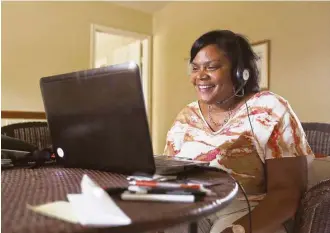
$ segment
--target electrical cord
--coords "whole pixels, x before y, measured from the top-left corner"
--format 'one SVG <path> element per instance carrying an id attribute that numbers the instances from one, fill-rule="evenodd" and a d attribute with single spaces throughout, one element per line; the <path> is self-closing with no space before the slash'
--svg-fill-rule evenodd
<path id="1" fill-rule="evenodd" d="M 248 206 L 248 210 L 249 226 L 249 233 L 252 233 L 252 215 L 251 206 L 246 193 L 243 187 L 231 174 L 227 173 L 235 182 L 239 187 L 243 194 Z M 249 121 L 249 122 L 253 136 L 255 137 L 255 135 L 251 120 L 249 110 L 246 99 L 245 102 L 245 104 Z M 213 171 L 220 172 L 226 172 L 220 169 L 215 167 L 205 166 L 200 166 L 201 169 Z"/>
<path id="2" fill-rule="evenodd" d="M 248 206 L 248 210 L 249 226 L 249 233 L 252 233 L 252 215 L 251 206 L 246 193 L 242 185 L 230 174 L 226 172 L 228 174 L 235 182 L 239 187 L 243 194 Z M 204 170 L 220 172 L 225 172 L 225 171 L 215 167 L 205 166 L 197 166 L 201 169 Z M 245 102 L 245 104 L 249 121 L 249 122 L 253 136 L 255 137 L 255 135 L 251 120 L 249 111 L 246 99 Z"/>
<path id="3" fill-rule="evenodd" d="M 245 104 L 246 108 L 249 121 L 249 122 L 253 136 L 255 137 L 255 135 L 254 131 L 250 117 L 249 111 L 246 99 L 245 102 Z"/>
<path id="4" fill-rule="evenodd" d="M 231 178 L 235 180 L 235 181 L 238 185 L 242 192 L 244 196 L 248 206 L 248 209 L 249 213 L 248 211 L 249 225 L 249 232 L 252 233 L 252 218 L 251 211 L 252 213 L 250 203 L 248 199 L 247 195 L 244 189 L 240 183 L 232 176 L 229 174 L 231 177 Z"/>
<path id="5" fill-rule="evenodd" d="M 252 233 L 252 220 L 251 211 L 250 204 L 247 197 L 245 192 L 243 191 L 243 193 L 247 201 L 249 210 L 249 223 L 250 233 Z M 253 136 L 255 137 L 255 135 L 251 120 L 249 111 L 249 107 L 248 107 L 246 99 L 245 101 L 244 99 L 245 103 L 245 104 L 247 112 L 249 122 Z M 239 185 L 239 186 L 241 185 L 237 182 Z M 241 188 L 243 189 L 243 187 Z"/>
<path id="6" fill-rule="evenodd" d="M 27 168 L 37 168 L 43 166 L 55 165 L 56 164 L 56 160 L 52 153 L 51 149 L 46 148 L 41 150 L 37 149 L 34 150 L 30 152 L 7 150 L 5 149 L 1 151 L 1 168 L 12 168 L 16 167 Z"/>
<path id="7" fill-rule="evenodd" d="M 246 193 L 243 187 L 239 182 L 237 179 L 236 179 L 230 174 L 216 167 L 204 166 L 197 166 L 203 170 L 210 171 L 220 172 L 224 172 L 230 176 L 235 182 L 239 187 L 243 194 L 248 206 L 248 210 L 249 226 L 249 232 L 252 233 L 252 225 L 251 206 Z"/>

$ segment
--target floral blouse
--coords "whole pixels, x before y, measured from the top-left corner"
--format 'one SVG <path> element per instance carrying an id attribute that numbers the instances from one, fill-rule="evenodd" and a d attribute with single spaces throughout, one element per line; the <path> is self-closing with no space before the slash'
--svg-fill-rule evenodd
<path id="1" fill-rule="evenodd" d="M 197 160 L 210 161 L 210 166 L 214 166 L 232 174 L 235 178 L 239 180 L 249 194 L 260 194 L 266 192 L 264 164 L 265 160 L 277 158 L 299 156 L 307 156 L 309 162 L 313 160 L 314 155 L 306 139 L 305 134 L 299 120 L 289 104 L 285 99 L 269 91 L 263 91 L 256 94 L 240 107 L 221 129 L 215 132 L 211 129 L 205 120 L 201 112 L 198 101 L 193 102 L 188 105 L 179 113 L 167 135 L 165 150 L 165 155 L 175 156 Z"/>

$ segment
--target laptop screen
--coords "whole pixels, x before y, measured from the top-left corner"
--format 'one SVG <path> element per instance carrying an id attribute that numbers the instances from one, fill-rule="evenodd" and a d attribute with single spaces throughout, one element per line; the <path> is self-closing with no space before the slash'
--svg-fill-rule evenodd
<path id="1" fill-rule="evenodd" d="M 64 152 L 63 161 L 67 166 L 92 168 L 129 173 L 142 172 L 152 172 L 154 166 L 152 148 L 142 90 L 138 66 L 132 69 L 129 64 L 115 65 L 87 71 L 83 71 L 43 78 L 40 83 L 46 112 L 55 151 L 59 148 Z"/>

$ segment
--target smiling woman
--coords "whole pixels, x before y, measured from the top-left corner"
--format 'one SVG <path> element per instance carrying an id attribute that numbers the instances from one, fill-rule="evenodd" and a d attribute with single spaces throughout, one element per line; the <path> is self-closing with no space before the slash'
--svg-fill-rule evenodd
<path id="1" fill-rule="evenodd" d="M 242 185 L 250 197 L 259 202 L 253 202 L 252 221 L 253 232 L 285 232 L 282 224 L 294 215 L 299 198 L 306 187 L 306 164 L 313 160 L 314 156 L 307 141 L 300 122 L 290 105 L 284 98 L 268 91 L 259 91 L 258 73 L 255 56 L 248 41 L 245 37 L 226 30 L 219 30 L 206 33 L 196 40 L 191 49 L 191 54 L 190 62 L 191 66 L 190 79 L 195 88 L 198 100 L 189 104 L 179 113 L 167 135 L 165 155 L 184 157 L 196 160 L 209 161 L 211 165 L 232 174 Z M 214 224 L 212 232 L 251 232 L 248 228 L 249 223 L 246 211 L 246 204 L 236 200 L 226 211 L 209 218 Z M 273 211 L 272 215 L 266 214 Z M 236 227 L 230 227 L 233 223 Z M 237 214 L 228 214 L 230 212 Z"/>

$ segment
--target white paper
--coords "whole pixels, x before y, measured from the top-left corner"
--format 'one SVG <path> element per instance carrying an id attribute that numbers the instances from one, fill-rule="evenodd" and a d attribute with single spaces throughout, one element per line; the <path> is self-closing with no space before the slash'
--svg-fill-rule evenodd
<path id="1" fill-rule="evenodd" d="M 55 218 L 69 222 L 74 223 L 79 223 L 79 222 L 69 202 L 63 201 L 59 201 L 57 202 L 47 203 L 42 205 L 36 206 L 27 205 L 27 208 L 32 210 L 40 214 L 46 215 L 46 216 Z"/>
<path id="2" fill-rule="evenodd" d="M 121 210 L 107 193 L 86 175 L 84 175 L 81 182 L 81 186 L 82 194 L 68 194 L 67 197 L 69 202 L 62 201 L 50 203 L 38 206 L 28 206 L 28 208 L 36 212 L 47 216 L 56 218 L 74 223 L 79 223 L 83 225 L 106 226 L 112 226 L 127 225 L 131 223 L 131 219 Z"/>

